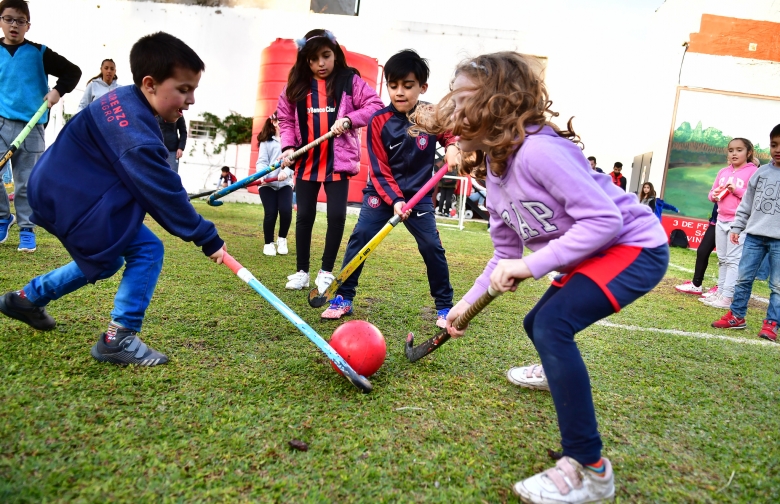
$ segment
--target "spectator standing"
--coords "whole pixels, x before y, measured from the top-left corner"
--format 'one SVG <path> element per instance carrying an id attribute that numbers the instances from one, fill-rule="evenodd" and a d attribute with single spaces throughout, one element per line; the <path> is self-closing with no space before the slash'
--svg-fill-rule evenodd
<path id="1" fill-rule="evenodd" d="M 590 156 L 587 158 L 590 164 L 592 170 L 593 170 L 599 173 L 604 173 L 604 172 L 601 168 L 597 167 L 597 161 L 595 157 L 594 156 Z"/>
<path id="2" fill-rule="evenodd" d="M 157 121 L 163 134 L 163 142 L 168 150 L 168 161 L 169 165 L 174 172 L 178 173 L 179 164 L 179 160 L 182 156 L 186 144 L 187 136 L 187 130 L 186 123 L 182 115 L 174 122 L 169 122 L 158 115 Z"/>
<path id="3" fill-rule="evenodd" d="M 263 222 L 264 242 L 263 254 L 268 256 L 283 255 L 288 254 L 287 236 L 292 219 L 293 191 L 293 169 L 280 167 L 261 179 L 262 184 L 259 190 L 259 195 L 264 208 L 264 218 Z M 278 118 L 276 111 L 266 121 L 262 131 L 258 134 L 259 154 L 256 166 L 259 171 L 268 166 L 280 157 L 281 153 Z M 280 223 L 278 241 L 274 244 L 274 232 L 278 215 Z M 265 183 L 265 179 L 275 178 L 276 181 Z"/>
<path id="4" fill-rule="evenodd" d="M 728 159 L 731 164 L 718 172 L 709 195 L 710 202 L 718 202 L 718 213 L 715 236 L 719 267 L 718 292 L 715 296 L 700 300 L 710 306 L 717 308 L 730 308 L 738 275 L 739 266 L 745 234 L 741 235 L 736 244 L 729 239 L 731 224 L 735 218 L 736 211 L 748 186 L 748 182 L 757 169 L 754 163 L 747 161 L 753 159 L 754 150 L 753 145 L 750 141 L 744 138 L 734 138 L 728 145 Z"/>
<path id="5" fill-rule="evenodd" d="M 610 175 L 614 184 L 619 187 L 625 192 L 627 183 L 626 178 L 622 176 L 622 172 L 623 164 L 620 162 L 616 162 L 613 167 L 613 171 Z"/>
<path id="6" fill-rule="evenodd" d="M 111 91 L 115 90 L 118 86 L 118 78 L 116 74 L 116 67 L 113 59 L 106 59 L 101 62 L 101 72 L 96 76 L 90 79 L 78 107 L 78 112 L 87 107 L 91 102 Z"/>

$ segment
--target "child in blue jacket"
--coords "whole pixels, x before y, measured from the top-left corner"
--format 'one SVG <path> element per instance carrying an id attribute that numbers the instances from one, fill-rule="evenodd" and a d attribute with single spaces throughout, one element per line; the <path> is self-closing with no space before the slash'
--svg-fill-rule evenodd
<path id="1" fill-rule="evenodd" d="M 138 335 L 162 267 L 164 245 L 143 222 L 147 212 L 168 232 L 200 247 L 205 255 L 218 264 L 222 262 L 224 244 L 214 225 L 195 212 L 178 175 L 168 167 L 166 149 L 155 115 L 174 123 L 191 104 L 205 65 L 195 52 L 182 41 L 161 31 L 141 38 L 133 47 L 129 56 L 135 85 L 118 88 L 97 99 L 67 123 L 52 146 L 43 154 L 30 179 L 29 192 L 34 221 L 59 239 L 73 259 L 71 263 L 32 279 L 24 288 L 0 296 L 0 312 L 40 330 L 52 330 L 56 321 L 44 310 L 47 304 L 90 283 L 111 277 L 125 265 L 108 327 L 92 348 L 91 355 L 99 361 L 150 366 L 167 363 L 167 356 L 144 345 Z"/>

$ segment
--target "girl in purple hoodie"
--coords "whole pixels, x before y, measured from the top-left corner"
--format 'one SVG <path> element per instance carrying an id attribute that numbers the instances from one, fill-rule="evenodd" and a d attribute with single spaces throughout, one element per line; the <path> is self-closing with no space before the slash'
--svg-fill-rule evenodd
<path id="1" fill-rule="evenodd" d="M 669 255 L 666 234 L 649 208 L 591 169 L 579 145 L 570 121 L 564 131 L 547 120 L 558 115 L 550 110 L 551 103 L 534 59 L 516 53 L 506 52 L 480 56 L 457 67 L 451 91 L 429 117 L 419 117 L 419 127 L 431 133 L 450 130 L 460 137 L 461 150 L 477 152 L 476 166 L 486 166 L 475 175 L 486 177 L 491 236 L 496 252 L 472 288 L 447 316 L 447 328 L 453 337 L 465 334 L 451 323 L 490 287 L 499 292 L 514 291 L 518 282 L 531 277 L 539 279 L 552 272 L 560 272 L 534 308 L 524 318 L 523 325 L 543 364 L 510 369 L 507 374 L 509 382 L 528 388 L 550 391 L 555 405 L 562 439 L 563 456 L 553 468 L 514 484 L 513 491 L 526 502 L 591 502 L 614 497 L 614 479 L 609 461 L 601 456 L 602 443 L 598 432 L 588 373 L 574 339 L 576 333 L 616 312 L 650 291 L 665 276 Z M 523 257 L 524 246 L 532 252 Z"/>
<path id="2" fill-rule="evenodd" d="M 324 292 L 334 279 L 332 272 L 343 235 L 350 177 L 358 174 L 360 157 L 360 128 L 365 127 L 372 115 L 384 105 L 374 90 L 361 79 L 357 70 L 347 65 L 345 55 L 333 34 L 327 30 L 315 29 L 296 41 L 298 52 L 296 63 L 290 71 L 287 84 L 279 97 L 278 112 L 282 156 L 287 157 L 296 149 L 332 131 L 340 135 L 331 141 L 327 141 L 312 149 L 294 162 L 284 161 L 283 167 L 295 166 L 297 199 L 296 236 L 297 272 L 288 277 L 287 289 L 299 290 L 309 286 L 310 249 L 318 195 L 323 184 L 327 199 L 327 228 L 321 266 L 315 282 L 320 292 Z"/>

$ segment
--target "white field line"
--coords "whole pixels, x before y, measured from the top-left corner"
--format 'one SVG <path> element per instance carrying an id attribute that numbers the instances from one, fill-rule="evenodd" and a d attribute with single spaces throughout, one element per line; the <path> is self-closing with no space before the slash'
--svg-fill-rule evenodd
<path id="1" fill-rule="evenodd" d="M 669 263 L 669 266 L 678 270 L 690 273 L 694 273 L 694 270 L 677 265 L 673 263 Z M 753 294 L 751 294 L 751 298 L 757 301 L 765 304 L 769 304 L 769 299 Z M 717 277 L 711 275 L 707 275 L 707 277 L 713 279 L 717 279 Z"/>
<path id="2" fill-rule="evenodd" d="M 600 320 L 595 325 L 631 331 L 660 333 L 678 336 L 684 336 L 703 339 L 715 339 L 728 341 L 736 343 L 753 345 L 770 346 L 780 349 L 780 344 L 774 343 L 767 340 L 738 338 L 707 333 L 691 332 L 669 329 L 663 329 L 647 327 L 632 326 L 612 323 L 604 320 Z"/>

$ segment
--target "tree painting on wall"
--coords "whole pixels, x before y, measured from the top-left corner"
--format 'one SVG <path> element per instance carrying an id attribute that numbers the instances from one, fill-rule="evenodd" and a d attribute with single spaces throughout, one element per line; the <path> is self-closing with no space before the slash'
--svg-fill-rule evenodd
<path id="1" fill-rule="evenodd" d="M 780 120 L 780 98 L 702 90 L 680 88 L 675 106 L 674 125 L 665 173 L 663 199 L 680 209 L 680 215 L 707 220 L 714 205 L 707 198 L 718 171 L 729 164 L 726 155 L 728 143 L 735 137 L 747 138 L 754 144 L 758 158 L 763 165 L 769 162 L 769 132 Z"/>

